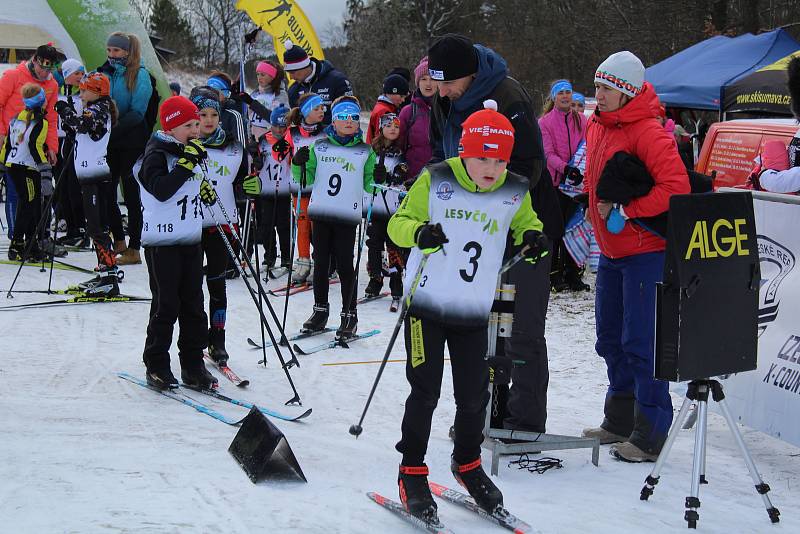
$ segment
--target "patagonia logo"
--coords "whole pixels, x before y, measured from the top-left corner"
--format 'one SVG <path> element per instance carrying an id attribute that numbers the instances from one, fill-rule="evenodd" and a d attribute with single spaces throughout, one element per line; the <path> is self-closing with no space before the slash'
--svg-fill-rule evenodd
<path id="1" fill-rule="evenodd" d="M 599 79 L 606 80 L 620 89 L 624 89 L 636 95 L 641 94 L 641 89 L 635 86 L 625 79 L 616 76 L 605 71 L 598 70 L 595 74 L 595 79 Z"/>

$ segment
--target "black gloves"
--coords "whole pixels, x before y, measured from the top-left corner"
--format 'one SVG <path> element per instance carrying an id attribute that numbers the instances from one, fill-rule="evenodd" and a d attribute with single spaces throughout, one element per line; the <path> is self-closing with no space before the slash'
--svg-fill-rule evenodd
<path id="1" fill-rule="evenodd" d="M 72 107 L 65 101 L 59 100 L 55 103 L 54 108 L 57 114 L 62 115 L 65 109 L 68 109 Z"/>
<path id="2" fill-rule="evenodd" d="M 408 165 L 405 163 L 399 163 L 394 167 L 392 175 L 392 180 L 391 180 L 393 184 L 403 184 L 406 180 L 408 173 Z"/>
<path id="3" fill-rule="evenodd" d="M 230 98 L 236 102 L 243 103 L 249 106 L 253 101 L 252 96 L 245 92 L 232 92 Z"/>
<path id="4" fill-rule="evenodd" d="M 523 234 L 523 245 L 527 245 L 529 247 L 524 256 L 530 259 L 537 259 L 543 256 L 548 252 L 549 242 L 547 236 L 540 232 L 535 230 L 529 230 Z"/>
<path id="5" fill-rule="evenodd" d="M 289 142 L 285 138 L 281 138 L 272 145 L 272 151 L 282 160 L 288 155 L 290 148 Z"/>
<path id="6" fill-rule="evenodd" d="M 293 158 L 293 164 L 300 166 L 305 165 L 309 161 L 310 153 L 308 146 L 303 146 L 296 151 Z"/>
<path id="7" fill-rule="evenodd" d="M 375 184 L 381 184 L 385 183 L 388 175 L 388 171 L 384 165 L 378 163 L 375 165 L 374 170 L 373 179 Z"/>
<path id="8" fill-rule="evenodd" d="M 416 242 L 418 247 L 423 250 L 430 249 L 435 249 L 444 244 L 449 242 L 443 231 L 441 224 L 439 223 L 434 225 L 428 224 L 419 227 L 416 233 Z"/>
<path id="9" fill-rule="evenodd" d="M 578 168 L 567 165 L 564 170 L 564 175 L 563 179 L 570 185 L 576 186 L 582 183 L 584 177 Z"/>

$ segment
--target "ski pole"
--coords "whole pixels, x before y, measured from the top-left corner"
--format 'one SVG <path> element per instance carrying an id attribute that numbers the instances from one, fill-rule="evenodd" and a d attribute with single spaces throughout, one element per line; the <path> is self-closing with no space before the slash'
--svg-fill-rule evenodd
<path id="1" fill-rule="evenodd" d="M 285 337 L 285 333 L 281 327 L 280 322 L 274 309 L 270 301 L 267 297 L 266 292 L 257 276 L 249 258 L 245 255 L 245 262 L 252 275 L 256 276 L 256 285 L 266 304 L 272 318 L 278 327 L 281 335 Z M 289 347 L 289 351 L 292 357 L 288 364 L 284 363 L 280 351 L 276 349 L 276 353 L 281 361 L 282 365 L 288 365 L 289 369 L 292 365 L 300 366 L 298 361 L 291 347 Z M 219 207 L 227 224 L 233 230 L 234 227 L 223 204 L 219 202 Z M 231 234 L 238 246 L 242 246 L 241 240 L 236 232 L 232 231 Z M 274 343 L 274 339 L 270 340 Z"/>
<path id="2" fill-rule="evenodd" d="M 274 346 L 277 344 L 274 334 L 272 332 L 262 308 L 258 304 L 254 291 L 250 284 L 250 282 L 244 275 L 243 269 L 239 263 L 236 263 L 237 268 L 240 272 L 253 301 L 257 305 L 262 325 L 265 325 L 270 338 Z M 231 258 L 235 259 L 235 255 L 234 250 L 221 224 L 217 218 L 213 207 L 209 205 L 208 210 L 214 220 L 217 229 L 221 236 Z M 302 405 L 299 394 L 292 379 L 288 369 L 278 348 L 276 346 L 276 353 L 282 364 L 283 369 L 295 396 L 284 404 L 288 404 L 296 403 Z M 229 220 L 227 222 L 232 233 L 235 237 L 235 231 Z M 228 219 L 223 210 L 225 210 L 220 201 L 219 205 L 226 219 Z M 258 284 L 257 276 L 256 280 Z"/>
<path id="3" fill-rule="evenodd" d="M 35 242 L 43 228 L 46 213 L 50 209 L 55 195 L 51 195 L 41 215 L 34 234 L 34 238 L 26 247 L 23 253 L 23 257 L 20 263 L 19 267 L 7 293 L 6 298 L 13 298 L 12 292 L 18 278 Z M 55 184 L 54 189 L 57 187 L 63 177 L 67 166 L 65 165 L 59 174 Z M 64 161 L 69 161 L 72 157 L 75 149 L 75 145 L 74 143 Z"/>
<path id="4" fill-rule="evenodd" d="M 401 198 L 405 197 L 409 192 L 398 187 L 389 186 L 381 184 L 374 184 L 373 187 L 380 190 L 390 192 L 394 192 L 399 194 Z"/>
<path id="5" fill-rule="evenodd" d="M 292 230 L 290 244 L 289 272 L 287 274 L 287 283 L 282 322 L 282 327 L 284 332 L 288 311 L 289 292 L 293 283 L 292 276 L 292 270 L 294 258 L 294 253 L 298 231 L 298 227 L 300 214 L 300 208 L 302 196 L 302 188 L 298 187 L 297 204 L 295 210 L 292 210 L 293 218 Z M 305 175 L 306 171 L 305 164 L 301 169 L 301 181 L 305 181 Z M 291 157 L 294 157 L 292 152 Z"/>
<path id="6" fill-rule="evenodd" d="M 358 423 L 350 426 L 349 433 L 357 438 L 363 431 L 362 425 L 383 372 L 389 359 L 390 354 L 409 309 L 423 272 L 428 260 L 430 253 L 424 253 L 421 260 L 410 288 L 408 294 L 404 300 L 402 308 L 383 358 L 362 413 Z"/>
<path id="7" fill-rule="evenodd" d="M 253 238 L 253 244 L 254 256 L 256 264 L 256 279 L 260 285 L 260 264 L 258 246 L 258 216 L 255 214 L 255 232 L 256 234 Z M 263 363 L 265 367 L 267 366 L 266 350 L 266 344 L 264 324 L 262 321 L 260 326 L 262 353 L 263 359 L 258 363 Z M 261 292 L 259 292 L 258 299 L 258 306 L 261 310 L 263 306 L 263 297 Z M 258 204 L 254 202 L 254 206 L 258 207 Z M 257 210 L 253 209 L 255 213 Z"/>

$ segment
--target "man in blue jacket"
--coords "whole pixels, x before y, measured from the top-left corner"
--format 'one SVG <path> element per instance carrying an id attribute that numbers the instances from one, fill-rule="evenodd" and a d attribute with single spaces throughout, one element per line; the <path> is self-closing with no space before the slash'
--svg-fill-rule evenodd
<path id="1" fill-rule="evenodd" d="M 508 118 L 514 127 L 515 140 L 507 169 L 528 179 L 534 209 L 544 224 L 544 232 L 552 242 L 557 242 L 564 230 L 557 198 L 550 178 L 540 179 L 542 172 L 546 171 L 544 151 L 537 120 L 530 97 L 520 83 L 508 75 L 507 63 L 499 54 L 460 35 L 447 34 L 435 41 L 428 51 L 428 67 L 431 78 L 437 82 L 438 90 L 432 101 L 430 133 L 434 162 L 457 156 L 462 124 L 469 115 L 482 108 L 486 99 L 497 101 L 497 110 Z M 514 366 L 504 422 L 504 428 L 534 432 L 545 432 L 547 391 L 549 379 L 545 325 L 549 296 L 550 254 L 540 259 L 535 266 L 521 261 L 507 273 L 503 280 L 516 286 L 515 315 L 511 338 L 497 348 L 519 363 Z M 509 246 L 507 256 L 519 251 Z"/>
<path id="2" fill-rule="evenodd" d="M 300 96 L 306 93 L 311 92 L 318 94 L 322 99 L 326 107 L 325 116 L 323 120 L 325 124 L 331 124 L 331 104 L 337 98 L 344 95 L 354 96 L 350 82 L 345 75 L 326 60 L 320 60 L 309 57 L 307 53 L 301 46 L 295 45 L 288 38 L 285 42 L 284 62 L 285 70 L 295 83 L 288 89 L 289 104 L 292 108 L 296 107 Z"/>

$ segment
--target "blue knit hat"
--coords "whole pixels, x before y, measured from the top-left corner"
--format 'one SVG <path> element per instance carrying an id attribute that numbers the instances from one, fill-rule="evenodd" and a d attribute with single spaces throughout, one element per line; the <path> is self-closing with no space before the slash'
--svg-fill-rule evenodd
<path id="1" fill-rule="evenodd" d="M 287 127 L 287 115 L 289 111 L 287 107 L 281 104 L 272 111 L 270 117 L 270 121 L 271 125 L 281 127 Z"/>

